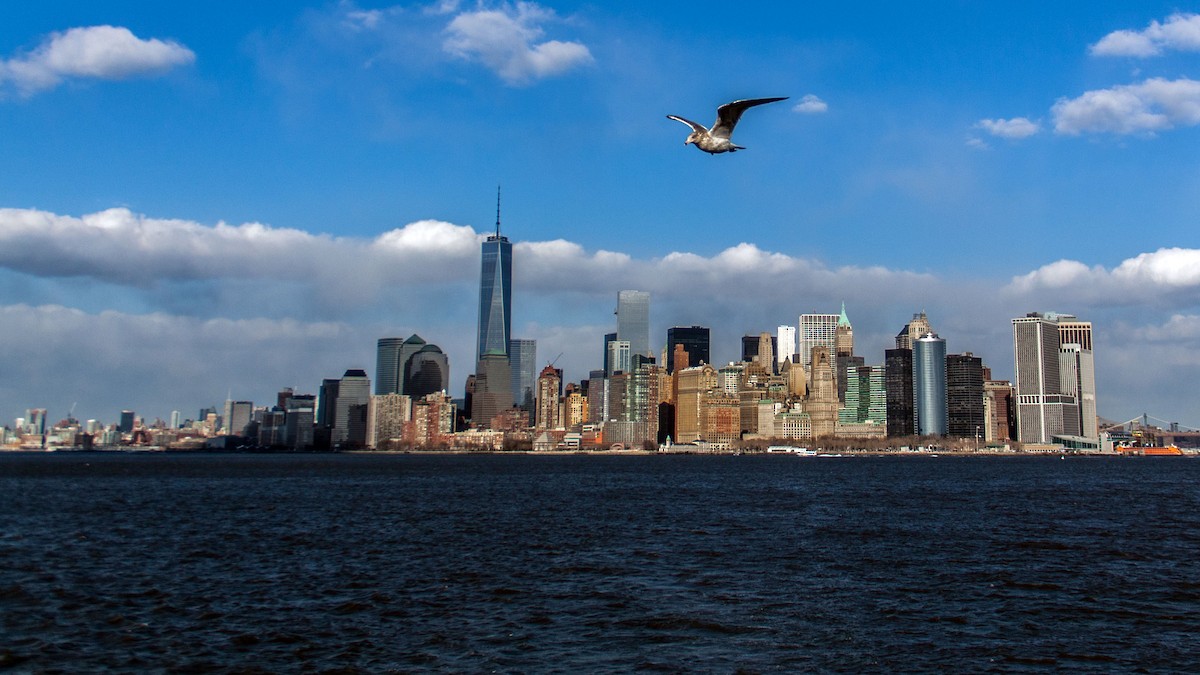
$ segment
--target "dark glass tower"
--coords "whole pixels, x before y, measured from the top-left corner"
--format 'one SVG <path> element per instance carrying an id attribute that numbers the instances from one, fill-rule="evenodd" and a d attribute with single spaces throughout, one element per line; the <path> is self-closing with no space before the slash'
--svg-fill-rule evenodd
<path id="1" fill-rule="evenodd" d="M 887 423 L 887 437 L 897 437 L 910 436 L 916 434 L 913 377 L 913 353 L 911 349 L 899 348 L 885 350 L 885 376 Z"/>
<path id="2" fill-rule="evenodd" d="M 692 326 L 688 327 L 672 327 L 667 330 L 667 364 L 668 372 L 673 372 L 674 368 L 672 357 L 676 345 L 680 343 L 689 354 L 689 366 L 694 366 L 704 363 L 711 363 L 710 356 L 710 328 L 701 326 Z"/>
<path id="3" fill-rule="evenodd" d="M 482 244 L 482 258 L 478 329 L 477 362 L 488 354 L 508 356 L 511 326 L 512 272 L 512 245 L 500 232 L 499 192 L 498 190 L 496 232 Z"/>

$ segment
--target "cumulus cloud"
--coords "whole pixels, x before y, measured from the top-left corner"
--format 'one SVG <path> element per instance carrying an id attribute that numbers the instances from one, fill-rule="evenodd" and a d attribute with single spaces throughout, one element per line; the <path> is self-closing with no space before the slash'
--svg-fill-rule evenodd
<path id="1" fill-rule="evenodd" d="M 1089 91 L 1074 99 L 1060 98 L 1052 108 L 1056 134 L 1079 135 L 1084 133 L 1151 134 L 1181 126 L 1192 126 L 1200 124 L 1200 82 L 1186 78 L 1171 80 L 1152 78 L 1138 84 L 1116 86 L 1111 88 Z"/>
<path id="2" fill-rule="evenodd" d="M 1009 119 L 982 119 L 974 127 L 981 129 L 994 136 L 1011 139 L 1021 139 L 1034 135 L 1040 131 L 1040 124 L 1022 116 Z"/>
<path id="3" fill-rule="evenodd" d="M 1164 248 L 1153 252 L 1143 253 L 1123 261 L 1111 270 L 1099 265 L 1089 266 L 1075 260 L 1059 260 L 1012 279 L 1007 290 L 1018 294 L 1032 294 L 1041 291 L 1051 291 L 1062 297 L 1085 302 L 1115 304 L 1141 303 L 1150 300 L 1160 300 L 1169 294 L 1187 293 L 1200 294 L 1200 249 Z"/>
<path id="4" fill-rule="evenodd" d="M 466 60 L 481 62 L 510 85 L 524 85 L 536 80 L 557 75 L 593 62 L 593 57 L 587 47 L 581 43 L 542 39 L 545 33 L 544 25 L 557 19 L 555 13 L 534 3 L 519 2 L 514 5 L 504 5 L 495 9 L 482 8 L 457 14 L 446 28 L 446 38 L 442 46 L 447 53 Z"/>
<path id="5" fill-rule="evenodd" d="M 191 64 L 196 57 L 192 51 L 177 42 L 138 38 L 128 28 L 103 25 L 73 28 L 49 35 L 32 51 L 0 62 L 0 84 L 7 82 L 26 95 L 55 87 L 67 79 L 121 79 L 159 74 L 178 66 Z"/>
<path id="6" fill-rule="evenodd" d="M 811 94 L 807 94 L 793 107 L 793 111 L 804 114 L 818 114 L 827 112 L 828 106 L 826 102 L 815 95 Z"/>
<path id="7" fill-rule="evenodd" d="M 1168 50 L 1185 51 L 1200 51 L 1200 14 L 1188 13 L 1175 13 L 1162 22 L 1154 20 L 1143 30 L 1118 30 L 1107 35 L 1089 48 L 1090 53 L 1095 56 L 1127 56 L 1144 58 L 1159 55 Z"/>

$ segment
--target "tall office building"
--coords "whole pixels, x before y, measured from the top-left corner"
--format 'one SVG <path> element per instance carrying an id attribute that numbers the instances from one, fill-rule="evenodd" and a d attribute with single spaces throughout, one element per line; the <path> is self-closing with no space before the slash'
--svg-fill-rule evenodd
<path id="1" fill-rule="evenodd" d="M 779 371 L 785 361 L 792 357 L 793 360 L 797 352 L 797 335 L 795 326 L 781 325 L 777 327 L 776 342 L 777 347 L 776 356 L 777 365 L 776 370 Z"/>
<path id="2" fill-rule="evenodd" d="M 475 383 L 475 390 L 472 400 L 472 421 L 475 426 L 490 427 L 494 418 L 513 407 L 511 379 L 511 369 L 508 358 L 502 354 L 484 354 L 478 364 Z"/>
<path id="3" fill-rule="evenodd" d="M 759 335 L 757 351 L 756 355 L 759 363 L 770 375 L 776 373 L 775 344 L 776 338 L 765 332 Z"/>
<path id="4" fill-rule="evenodd" d="M 509 356 L 511 330 L 512 272 L 512 244 L 500 234 L 500 197 L 498 188 L 496 230 L 482 245 L 476 379 L 476 387 L 472 400 L 472 422 L 478 426 L 490 426 L 492 421 L 499 413 L 508 411 L 513 405 L 512 371 Z"/>
<path id="5" fill-rule="evenodd" d="M 383 395 L 393 393 L 405 393 L 404 388 L 407 375 L 407 368 L 409 360 L 428 343 L 418 335 L 414 334 L 404 339 L 397 337 L 380 338 L 377 342 L 377 359 L 375 395 Z"/>
<path id="6" fill-rule="evenodd" d="M 629 341 L 631 354 L 646 356 L 653 356 L 650 345 L 649 313 L 650 309 L 650 293 L 636 290 L 623 290 L 618 292 L 618 302 L 616 311 L 617 319 L 617 340 Z"/>
<path id="7" fill-rule="evenodd" d="M 915 344 L 918 339 L 928 333 L 932 333 L 933 330 L 924 311 L 918 313 L 914 313 L 912 319 L 901 330 L 896 336 L 895 340 L 896 344 L 896 348 L 907 349 L 915 349 Z"/>
<path id="8" fill-rule="evenodd" d="M 948 432 L 946 361 L 946 341 L 931 332 L 916 340 L 913 352 L 914 392 L 917 418 L 917 432 L 921 435 L 945 436 Z"/>
<path id="9" fill-rule="evenodd" d="M 1023 443 L 1051 443 L 1055 435 L 1080 435 L 1078 402 L 1075 397 L 1063 391 L 1060 350 L 1061 346 L 1057 315 L 1033 312 L 1013 320 L 1015 371 L 1015 387 L 1018 440 Z"/>
<path id="10" fill-rule="evenodd" d="M 948 435 L 956 437 L 967 438 L 975 437 L 982 440 L 987 440 L 987 419 L 985 415 L 985 398 L 982 360 L 968 352 L 964 354 L 954 354 L 946 356 L 946 379 L 948 427 Z"/>
<path id="11" fill-rule="evenodd" d="M 885 381 L 887 405 L 887 435 L 892 438 L 916 435 L 916 416 L 913 379 L 913 351 L 908 347 L 885 350 Z"/>
<path id="12" fill-rule="evenodd" d="M 853 329 L 846 313 L 845 304 L 843 301 L 840 314 L 837 321 L 835 331 L 835 355 L 839 357 L 844 356 L 852 356 L 854 352 L 854 346 Z"/>
<path id="13" fill-rule="evenodd" d="M 887 398 L 885 382 L 885 366 L 850 366 L 847 371 L 846 382 L 845 405 L 839 411 L 839 423 L 870 423 L 882 426 L 887 422 Z"/>
<path id="14" fill-rule="evenodd" d="M 130 433 L 134 430 L 135 414 L 133 410 L 122 410 L 120 414 L 120 420 L 118 426 L 118 431 L 122 433 Z"/>
<path id="15" fill-rule="evenodd" d="M 226 434 L 232 436 L 241 436 L 245 431 L 246 426 L 250 423 L 253 412 L 253 403 L 249 401 L 239 401 L 227 400 L 225 406 L 225 412 L 224 423 Z"/>
<path id="16" fill-rule="evenodd" d="M 836 380 L 833 370 L 834 366 L 829 349 L 826 345 L 815 345 L 812 350 L 812 362 L 810 368 L 810 385 L 805 409 L 811 420 L 813 438 L 835 434 L 838 412 L 838 405 Z"/>
<path id="17" fill-rule="evenodd" d="M 676 345 L 682 345 L 688 356 L 688 363 L 690 367 L 711 363 L 710 352 L 710 328 L 694 325 L 689 327 L 678 326 L 669 328 L 667 332 L 667 364 L 670 374 L 675 371 L 674 357 Z"/>
<path id="18" fill-rule="evenodd" d="M 367 439 L 367 408 L 371 395 L 370 382 L 365 370 L 359 369 L 348 369 L 339 382 L 337 396 L 334 408 L 334 422 L 331 435 L 331 442 L 334 446 L 351 447 L 364 447 Z"/>
<path id="19" fill-rule="evenodd" d="M 617 373 L 628 373 L 632 371 L 632 359 L 631 348 L 629 342 L 624 340 L 614 340 L 607 343 L 608 354 L 606 361 L 608 368 L 606 373 L 606 377 L 611 377 Z"/>
<path id="20" fill-rule="evenodd" d="M 499 354 L 507 357 L 511 332 L 512 272 L 512 245 L 507 238 L 500 234 L 500 198 L 498 189 L 496 228 L 495 234 L 488 237 L 482 245 L 482 256 L 478 328 L 477 361 L 487 354 Z"/>
<path id="21" fill-rule="evenodd" d="M 1058 315 L 1060 346 L 1061 375 L 1063 392 L 1075 397 L 1080 421 L 1080 436 L 1099 441 L 1099 435 L 1096 402 L 1094 359 L 1092 343 L 1092 322 L 1080 321 L 1075 317 L 1067 315 Z"/>
<path id="22" fill-rule="evenodd" d="M 425 344 L 409 358 L 405 368 L 405 379 L 402 393 L 414 400 L 423 398 L 428 394 L 449 391 L 449 369 L 448 356 L 435 344 Z"/>
<path id="23" fill-rule="evenodd" d="M 536 389 L 537 370 L 536 339 L 514 339 L 510 341 L 509 352 L 510 363 L 512 371 L 513 400 L 515 405 L 533 414 Z"/>
<path id="24" fill-rule="evenodd" d="M 822 346 L 826 348 L 832 364 L 836 353 L 837 326 L 840 316 L 836 314 L 800 314 L 797 335 L 801 362 L 811 373 L 812 351 L 813 347 Z"/>

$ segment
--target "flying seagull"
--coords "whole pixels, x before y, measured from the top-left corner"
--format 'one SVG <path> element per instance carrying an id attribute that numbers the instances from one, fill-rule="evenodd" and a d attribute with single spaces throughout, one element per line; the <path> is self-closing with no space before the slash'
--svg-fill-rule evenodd
<path id="1" fill-rule="evenodd" d="M 717 110 L 717 119 L 712 128 L 709 129 L 698 123 L 676 115 L 667 115 L 668 119 L 676 120 L 689 126 L 694 131 L 685 139 L 685 144 L 694 144 L 700 150 L 713 154 L 738 151 L 745 148 L 732 144 L 731 135 L 735 126 L 746 109 L 754 106 L 784 100 L 788 97 L 765 98 L 738 100 L 719 106 Z"/>

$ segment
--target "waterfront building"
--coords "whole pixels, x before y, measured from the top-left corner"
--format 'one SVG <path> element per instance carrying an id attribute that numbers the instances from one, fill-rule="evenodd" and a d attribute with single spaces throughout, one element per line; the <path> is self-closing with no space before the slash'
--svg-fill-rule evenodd
<path id="1" fill-rule="evenodd" d="M 377 348 L 375 394 L 380 395 L 396 393 L 404 393 L 405 369 L 409 358 L 427 343 L 417 335 L 413 334 L 409 338 L 387 337 L 378 339 Z"/>
<path id="2" fill-rule="evenodd" d="M 866 423 L 878 425 L 880 429 L 886 429 L 887 417 L 887 400 L 885 367 L 881 365 L 874 366 L 856 365 L 847 368 L 845 380 L 846 384 L 845 404 L 839 411 L 839 425 Z"/>
<path id="3" fill-rule="evenodd" d="M 133 410 L 122 410 L 120 414 L 119 423 L 117 429 L 120 433 L 130 433 L 134 430 L 135 414 Z"/>
<path id="4" fill-rule="evenodd" d="M 990 443 L 994 442 L 1001 443 L 1015 439 L 1014 425 L 1015 426 L 1013 394 L 1012 382 L 988 380 L 984 382 L 986 431 L 985 440 Z"/>
<path id="5" fill-rule="evenodd" d="M 913 351 L 909 348 L 898 348 L 885 351 L 885 382 L 887 405 L 888 437 L 901 437 L 916 435 L 916 409 L 914 397 L 913 368 Z"/>
<path id="6" fill-rule="evenodd" d="M 411 396 L 393 393 L 372 396 L 368 413 L 368 437 L 366 443 L 368 447 L 382 450 L 389 449 L 389 442 L 402 440 L 404 436 L 405 426 L 411 419 Z"/>
<path id="7" fill-rule="evenodd" d="M 371 392 L 369 379 L 364 369 L 348 369 L 339 381 L 334 413 L 334 422 L 330 438 L 333 447 L 365 447 L 367 438 L 367 414 Z"/>
<path id="8" fill-rule="evenodd" d="M 286 401 L 285 438 L 285 444 L 290 448 L 297 450 L 311 448 L 314 444 L 314 433 L 316 398 L 313 394 L 294 394 Z"/>
<path id="9" fill-rule="evenodd" d="M 540 431 L 558 429 L 563 427 L 562 410 L 560 403 L 560 396 L 562 376 L 561 371 L 548 364 L 542 370 L 537 379 L 537 387 L 535 428 Z"/>
<path id="10" fill-rule="evenodd" d="M 982 359 L 969 353 L 947 355 L 945 361 L 946 375 L 947 411 L 948 435 L 955 437 L 985 439 L 987 420 L 985 413 L 984 379 Z"/>
<path id="11" fill-rule="evenodd" d="M 456 407 L 450 397 L 443 392 L 429 394 L 412 403 L 411 421 L 405 426 L 404 442 L 413 447 L 431 449 L 445 448 L 449 446 L 454 437 L 454 421 L 457 414 Z"/>
<path id="12" fill-rule="evenodd" d="M 1018 439 L 1021 443 L 1052 443 L 1054 436 L 1079 436 L 1079 407 L 1076 398 L 1063 391 L 1061 372 L 1060 337 L 1056 315 L 1031 312 L 1025 316 L 1012 319 L 1014 340 L 1016 412 Z"/>
<path id="13" fill-rule="evenodd" d="M 775 342 L 776 338 L 765 332 L 759 334 L 758 343 L 758 347 L 756 351 L 757 363 L 769 374 L 774 374 L 776 365 L 774 356 L 775 352 Z"/>
<path id="14" fill-rule="evenodd" d="M 650 346 L 650 292 L 631 290 L 623 290 L 618 292 L 618 302 L 616 311 L 617 321 L 617 340 L 628 341 L 631 354 L 652 357 L 653 353 Z"/>
<path id="15" fill-rule="evenodd" d="M 741 438 L 741 407 L 738 397 L 725 394 L 714 389 L 700 395 L 700 439 L 719 448 L 727 449 Z"/>
<path id="16" fill-rule="evenodd" d="M 585 393 L 579 390 L 575 390 L 568 393 L 564 404 L 564 427 L 569 429 L 587 423 L 588 419 L 588 399 Z"/>
<path id="17" fill-rule="evenodd" d="M 785 361 L 797 359 L 797 336 L 796 327 L 787 325 L 781 325 L 777 327 L 776 338 L 776 372 L 782 372 L 782 367 Z"/>
<path id="18" fill-rule="evenodd" d="M 1057 320 L 1059 332 L 1062 388 L 1064 393 L 1073 396 L 1076 401 L 1080 423 L 1080 435 L 1096 442 L 1099 438 L 1096 398 L 1092 324 L 1069 315 L 1058 315 Z"/>
<path id="19" fill-rule="evenodd" d="M 946 341 L 933 333 L 928 333 L 916 340 L 913 352 L 914 394 L 917 418 L 917 432 L 921 435 L 945 436 L 948 432 L 946 362 Z"/>
<path id="20" fill-rule="evenodd" d="M 717 372 L 709 363 L 677 371 L 678 380 L 677 385 L 674 441 L 680 444 L 701 440 L 702 430 L 701 404 L 704 397 L 717 388 Z"/>
<path id="21" fill-rule="evenodd" d="M 227 400 L 225 406 L 225 434 L 232 436 L 242 436 L 252 419 L 253 409 L 253 403 L 250 401 L 239 401 Z"/>
<path id="22" fill-rule="evenodd" d="M 667 354 L 671 356 L 668 362 L 668 373 L 674 373 L 676 368 L 675 355 L 677 346 L 682 346 L 687 355 L 688 367 L 711 363 L 710 350 L 710 328 L 702 326 L 695 325 L 687 327 L 678 326 L 669 328 L 667 332 Z"/>

